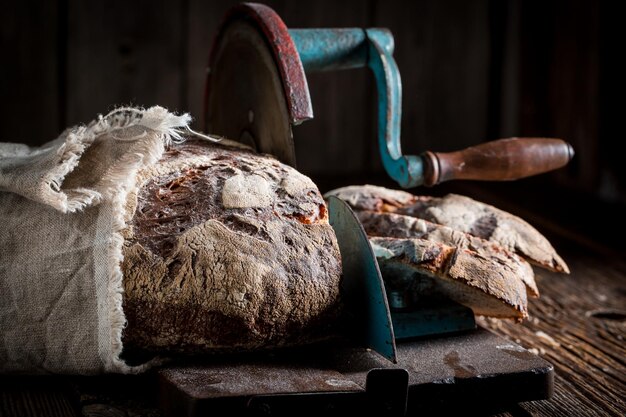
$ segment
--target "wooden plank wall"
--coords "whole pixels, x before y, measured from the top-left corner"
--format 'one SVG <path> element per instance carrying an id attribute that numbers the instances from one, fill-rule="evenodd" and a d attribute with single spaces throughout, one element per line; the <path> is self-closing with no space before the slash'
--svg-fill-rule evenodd
<path id="1" fill-rule="evenodd" d="M 601 189 L 607 177 L 605 160 L 615 158 L 600 137 L 599 94 L 601 15 L 607 11 L 595 2 L 579 0 L 550 2 L 481 0 L 406 1 L 400 0 L 325 0 L 309 1 L 267 0 L 290 27 L 389 26 L 396 38 L 396 57 L 404 85 L 402 133 L 404 152 L 417 153 L 427 149 L 447 151 L 507 135 L 563 136 L 574 143 L 578 156 L 568 169 L 549 177 L 551 184 L 591 192 Z M 159 104 L 176 111 L 188 111 L 200 120 L 208 50 L 222 14 L 237 1 L 170 0 L 106 1 L 59 0 L 40 2 L 29 0 L 21 2 L 3 2 L 1 37 L 2 65 L 0 69 L 1 106 L 0 140 L 40 144 L 51 139 L 69 125 L 85 122 L 119 104 L 150 105 Z M 311 74 L 309 80 L 316 118 L 295 129 L 299 168 L 312 176 L 361 177 L 382 173 L 375 139 L 376 114 L 373 78 L 365 69 L 337 73 Z M 619 173 L 608 176 L 613 188 L 596 193 L 620 199 Z"/>
<path id="2" fill-rule="evenodd" d="M 61 124 L 65 122 L 62 108 L 64 104 L 60 95 L 62 80 L 63 56 L 59 53 L 63 20 L 59 13 L 61 8 L 58 1 L 52 0 L 36 7 L 28 1 L 20 2 L 2 2 L 1 6 L 0 45 L 1 56 L 0 73 L 0 142 L 22 142 L 30 144 L 38 144 L 54 138 L 58 134 Z"/>

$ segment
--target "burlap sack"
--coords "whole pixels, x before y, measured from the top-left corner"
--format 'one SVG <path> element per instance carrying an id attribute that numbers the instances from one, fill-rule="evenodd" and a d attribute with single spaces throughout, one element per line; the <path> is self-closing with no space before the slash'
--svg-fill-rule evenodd
<path id="1" fill-rule="evenodd" d="M 0 144 L 0 372 L 93 374 L 104 372 L 140 372 L 147 365 L 130 367 L 119 358 L 123 347 L 121 338 L 125 320 L 122 308 L 122 273 L 120 267 L 123 239 L 120 233 L 125 224 L 124 205 L 127 193 L 134 189 L 136 171 L 157 161 L 170 141 L 180 139 L 180 129 L 188 129 L 190 115 L 176 116 L 160 106 L 145 110 L 126 108 L 119 109 L 84 126 L 69 129 L 57 139 L 37 148 L 11 143 Z"/>

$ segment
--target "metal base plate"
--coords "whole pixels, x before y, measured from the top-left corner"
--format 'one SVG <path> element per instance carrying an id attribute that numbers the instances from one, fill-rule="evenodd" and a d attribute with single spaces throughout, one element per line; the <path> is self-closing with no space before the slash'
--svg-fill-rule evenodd
<path id="1" fill-rule="evenodd" d="M 513 343 L 480 328 L 473 331 L 442 337 L 397 343 L 398 363 L 394 365 L 371 350 L 337 344 L 234 357 L 214 357 L 199 363 L 173 365 L 160 371 L 162 407 L 167 416 L 197 416 L 223 412 L 249 414 L 280 415 L 305 410 L 309 413 L 340 414 L 370 411 L 374 409 L 387 410 L 389 415 L 404 415 L 427 411 L 480 410 L 497 410 L 502 407 L 524 401 L 547 399 L 552 395 L 554 372 L 551 364 Z M 402 394 L 407 391 L 397 369 L 408 371 L 408 396 Z"/>
<path id="2" fill-rule="evenodd" d="M 407 310 L 392 310 L 391 315 L 395 339 L 400 340 L 408 339 L 418 337 L 459 332 L 476 328 L 473 311 L 469 308 L 450 300 L 443 299 L 428 303 L 423 302 L 419 307 Z"/>

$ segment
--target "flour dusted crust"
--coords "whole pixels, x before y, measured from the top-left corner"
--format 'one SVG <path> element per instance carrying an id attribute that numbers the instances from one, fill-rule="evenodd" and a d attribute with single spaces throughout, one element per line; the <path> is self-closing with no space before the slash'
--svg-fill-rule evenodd
<path id="1" fill-rule="evenodd" d="M 359 211 L 357 214 L 368 236 L 379 236 L 384 237 L 421 239 L 461 249 L 466 249 L 468 254 L 473 254 L 477 257 L 488 260 L 496 267 L 522 280 L 526 286 L 528 295 L 535 297 L 540 295 L 534 277 L 533 269 L 524 259 L 494 243 L 485 240 L 451 228 L 413 217 L 391 213 L 378 213 L 370 211 Z"/>
<path id="2" fill-rule="evenodd" d="M 413 195 L 403 191 L 368 185 L 339 188 L 328 193 L 342 199 L 352 206 L 362 223 L 375 250 L 385 281 L 392 286 L 408 287 L 414 296 L 444 296 L 471 307 L 477 314 L 521 320 L 527 316 L 527 296 L 539 296 L 532 268 L 527 262 L 555 271 L 569 272 L 567 266 L 547 240 L 537 230 L 521 219 L 494 207 L 460 195 L 450 194 L 440 198 Z"/>
<path id="3" fill-rule="evenodd" d="M 519 320 L 527 317 L 527 300 L 524 285 L 514 272 L 500 266 L 496 260 L 479 256 L 468 250 L 422 239 L 412 238 L 397 238 L 371 237 L 370 241 L 376 254 L 382 273 L 389 287 L 408 288 L 409 293 L 420 296 L 439 296 L 451 299 L 472 308 L 476 314 L 504 318 L 513 318 Z"/>
<path id="4" fill-rule="evenodd" d="M 334 232 L 329 224 L 326 206 L 316 186 L 310 179 L 270 157 L 227 146 L 188 141 L 172 147 L 157 164 L 139 174 L 137 192 L 130 195 L 127 204 L 127 228 L 124 234 L 124 310 L 128 323 L 123 336 L 125 346 L 159 350 L 248 350 L 305 343 L 329 336 L 328 327 L 340 313 L 339 287 L 341 270 L 340 256 Z"/>
<path id="5" fill-rule="evenodd" d="M 391 212 L 419 218 L 451 228 L 495 243 L 512 252 L 516 253 L 535 265 L 559 272 L 569 273 L 568 267 L 545 237 L 529 224 L 518 217 L 489 205 L 482 203 L 461 195 L 449 194 L 441 198 L 413 195 L 403 191 L 393 190 L 370 185 L 344 187 L 331 191 L 326 195 L 334 195 L 349 203 L 356 210 L 365 210 L 379 212 Z"/>

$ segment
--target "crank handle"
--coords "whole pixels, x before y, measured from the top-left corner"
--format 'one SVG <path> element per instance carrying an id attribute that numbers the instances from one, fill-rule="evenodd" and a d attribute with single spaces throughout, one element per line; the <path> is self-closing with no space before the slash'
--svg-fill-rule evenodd
<path id="1" fill-rule="evenodd" d="M 574 150 L 570 144 L 560 139 L 540 138 L 512 138 L 493 141 L 470 147 L 459 151 L 447 153 L 438 153 L 427 151 L 421 155 L 423 166 L 423 184 L 429 186 L 435 185 L 445 181 L 458 179 L 475 180 L 513 180 L 547 172 L 564 166 L 573 158 Z"/>
<path id="2" fill-rule="evenodd" d="M 526 138 L 503 139 L 478 145 L 457 152 L 445 153 L 426 152 L 421 155 L 403 155 L 400 142 L 401 106 L 402 85 L 399 70 L 393 57 L 394 41 L 390 31 L 382 28 L 348 28 L 344 29 L 292 29 L 288 32 L 293 38 L 306 72 L 355 68 L 366 66 L 374 73 L 378 95 L 378 140 L 382 163 L 388 175 L 404 188 L 411 188 L 423 185 L 432 185 L 454 179 L 489 180 L 512 180 L 546 172 L 566 165 L 575 153 L 570 145 L 560 139 Z"/>

